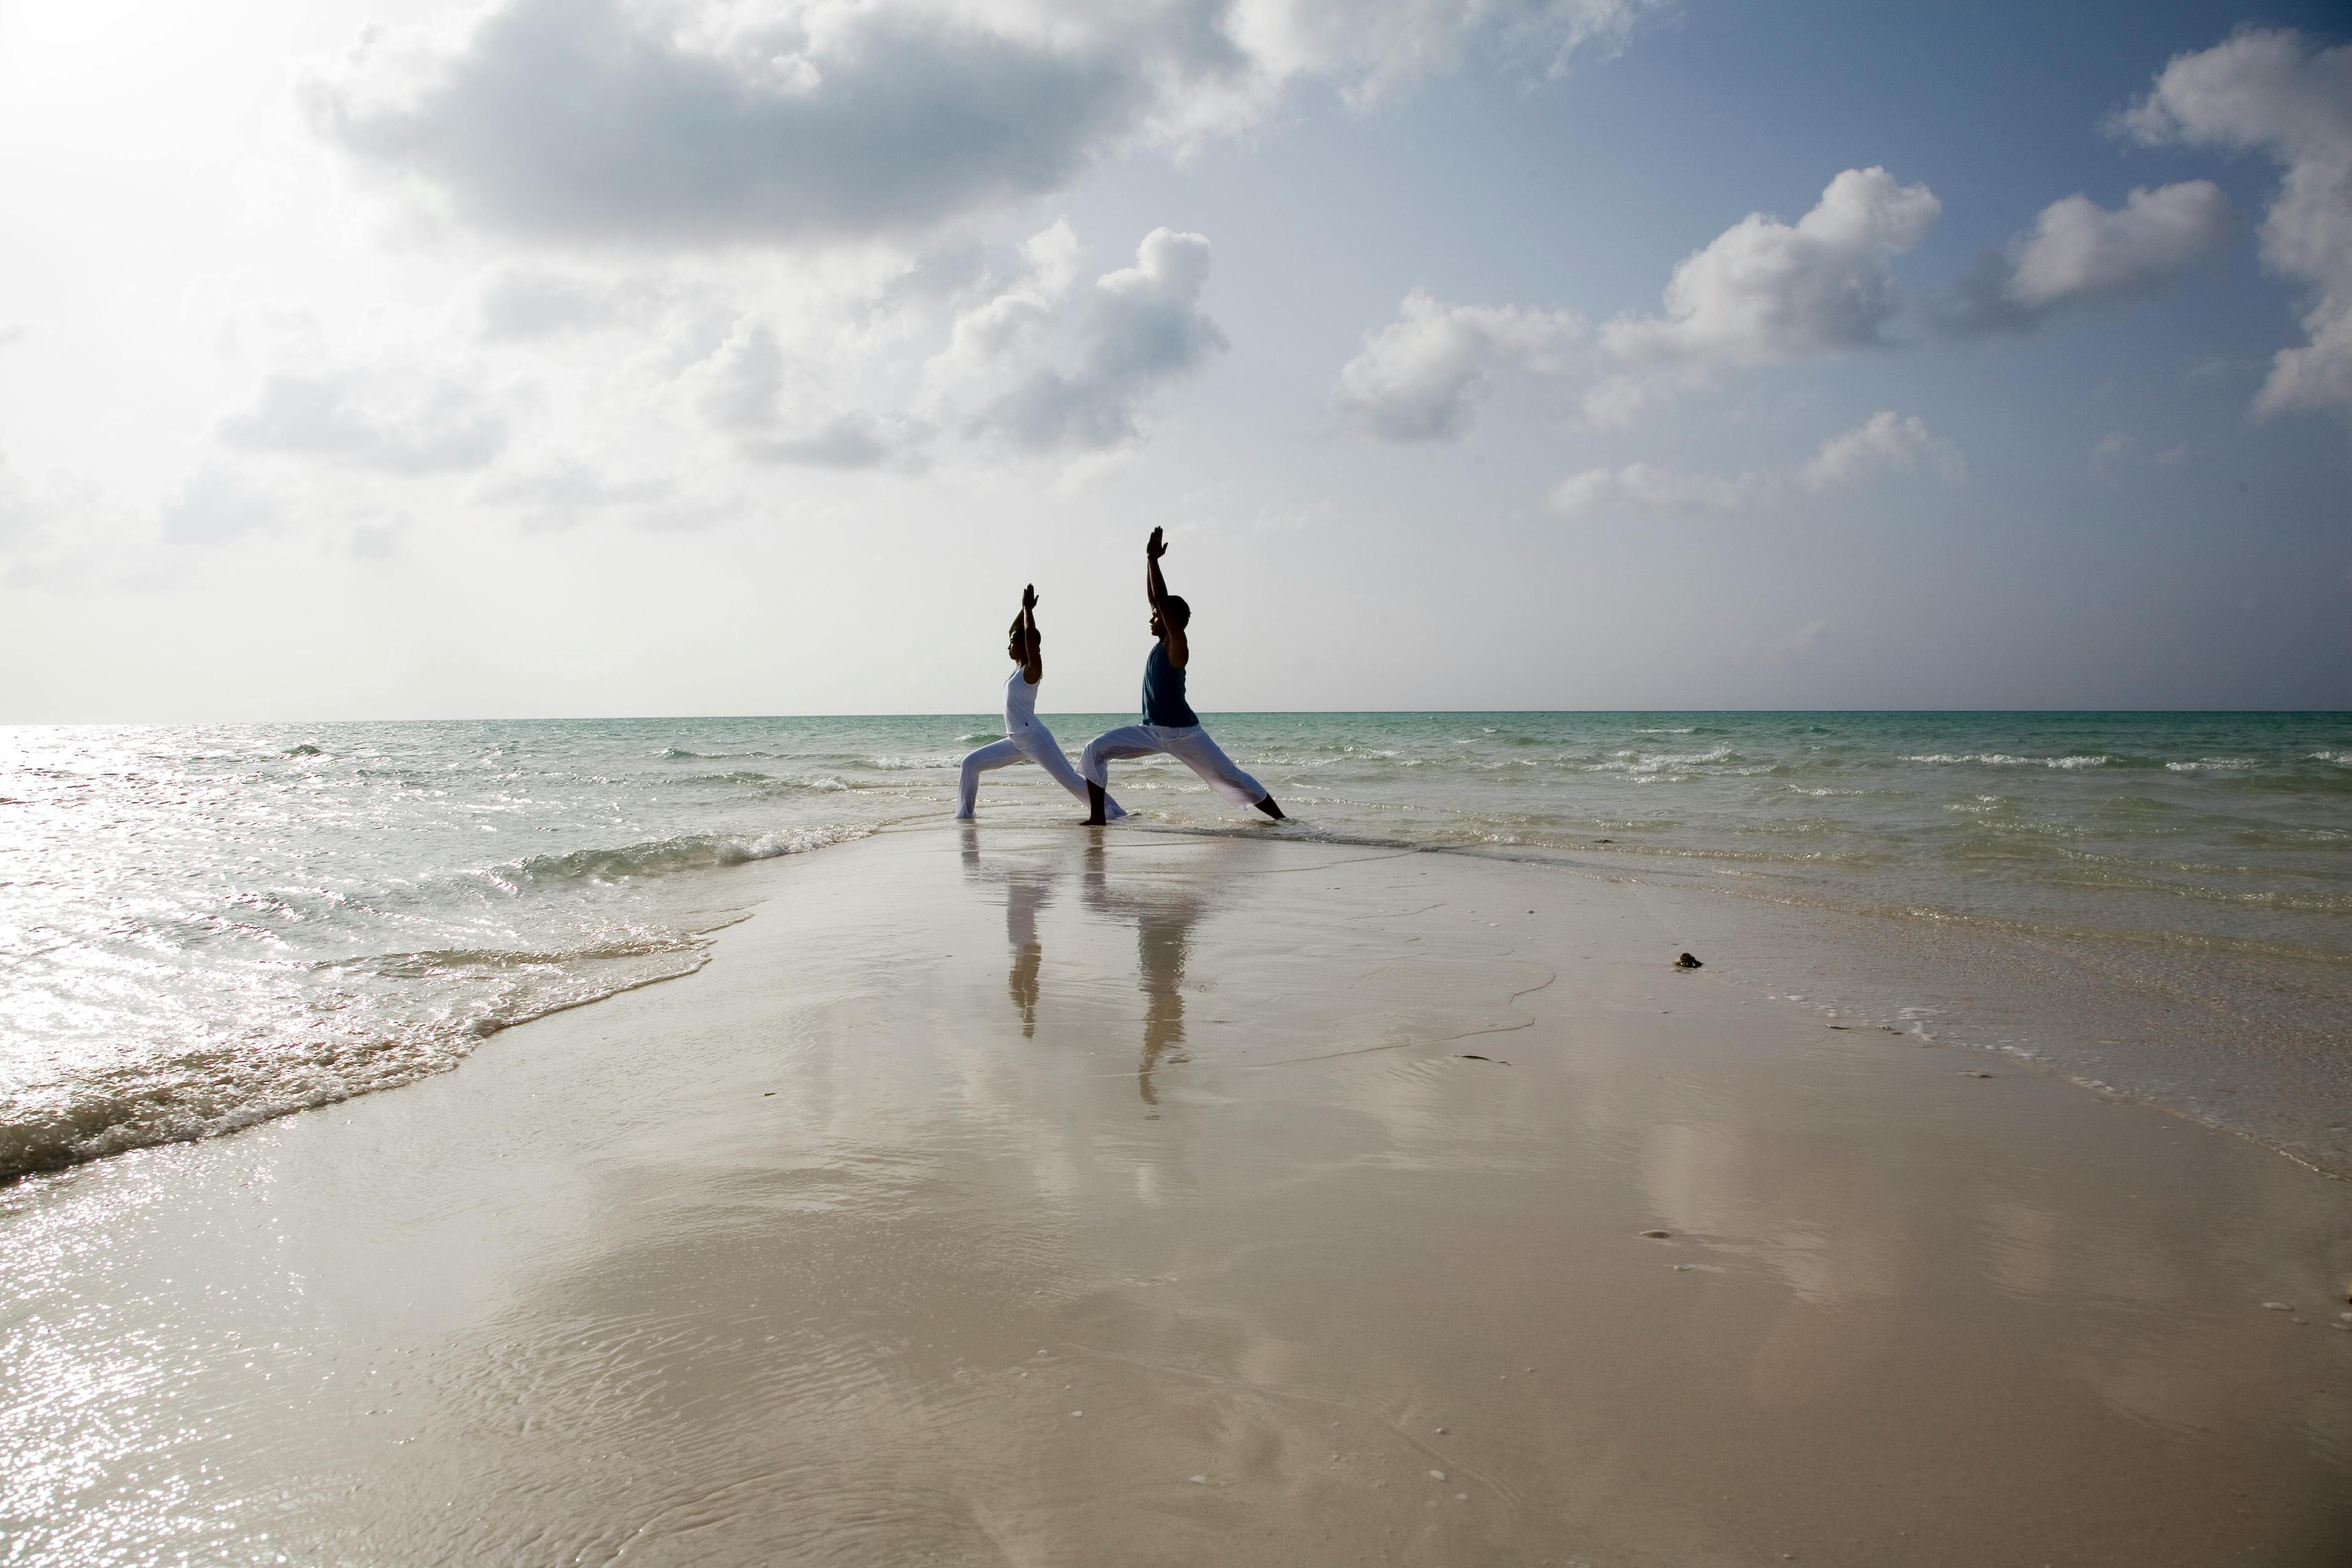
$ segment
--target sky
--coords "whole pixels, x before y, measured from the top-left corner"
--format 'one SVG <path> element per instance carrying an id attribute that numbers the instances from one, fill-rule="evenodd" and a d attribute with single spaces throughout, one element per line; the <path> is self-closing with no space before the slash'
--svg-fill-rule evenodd
<path id="1" fill-rule="evenodd" d="M 0 3 L 0 723 L 989 710 L 1023 584 L 1038 587 L 1051 712 L 1129 709 L 1148 645 L 1140 545 L 1164 526 L 1170 585 L 1191 601 L 1194 706 L 1239 710 L 2352 707 L 2352 22 L 2334 5 L 1760 5 L 1714 0 L 169 0 Z"/>

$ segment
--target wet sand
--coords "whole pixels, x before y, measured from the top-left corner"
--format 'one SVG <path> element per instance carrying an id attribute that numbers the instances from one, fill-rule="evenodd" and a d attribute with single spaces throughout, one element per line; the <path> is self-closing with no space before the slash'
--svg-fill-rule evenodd
<path id="1" fill-rule="evenodd" d="M 1338 1563 L 2338 1564 L 2352 1545 L 2352 1188 L 2230 1135 L 2022 1067 L 1772 1002 L 1736 982 L 1738 939 L 1695 973 L 1668 967 L 1682 943 L 1637 889 L 1486 860 L 1223 837 L 991 826 L 922 829 L 739 871 L 763 900 L 699 974 L 510 1030 L 446 1076 L 199 1144 L 142 1152 L 0 1192 L 0 1562 L 47 1563 Z"/>

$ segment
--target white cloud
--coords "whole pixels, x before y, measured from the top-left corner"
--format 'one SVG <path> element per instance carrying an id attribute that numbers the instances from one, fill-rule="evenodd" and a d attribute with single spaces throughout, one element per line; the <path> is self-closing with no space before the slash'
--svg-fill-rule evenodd
<path id="1" fill-rule="evenodd" d="M 2045 310 L 2063 303 L 2125 297 L 2171 283 L 2185 268 L 2210 256 L 2227 241 L 2235 227 L 2235 212 L 2225 194 L 2209 181 L 2195 181 L 2130 192 L 2124 209 L 2109 212 L 2078 195 L 2050 205 L 2015 251 L 2007 294 L 2028 310 Z"/>
<path id="2" fill-rule="evenodd" d="M 1752 476 L 1735 478 L 1679 472 L 1636 462 L 1617 469 L 1593 468 L 1575 474 L 1555 485 L 1546 497 L 1551 510 L 1573 518 L 1623 514 L 1662 515 L 1734 511 L 1757 493 L 1762 481 Z"/>
<path id="3" fill-rule="evenodd" d="M 463 219 L 489 230 L 631 246 L 836 239 L 919 233 L 957 216 L 1058 191 L 1098 160 L 1138 142 L 1178 146 L 1255 121 L 1297 76 L 1324 75 L 1360 100 L 1478 50 L 1560 68 L 1579 47 L 1619 43 L 1648 0 L 1139 0 L 1116 6 L 1081 0 L 500 0 L 461 37 L 373 30 L 339 69 L 309 79 L 304 95 L 315 127 L 357 159 L 436 187 Z"/>
<path id="4" fill-rule="evenodd" d="M 1547 75 L 1563 75 L 1573 55 L 1589 45 L 1610 50 L 1622 45 L 1641 14 L 1658 0 L 1244 0 L 1231 11 L 1231 32 L 1264 73 L 1276 79 L 1321 69 L 1338 72 L 1346 96 L 1359 103 L 1375 100 L 1416 77 L 1455 67 L 1473 50 L 1529 64 L 1539 60 Z"/>
<path id="5" fill-rule="evenodd" d="M 152 509 L 134 512 L 121 506 L 88 479 L 54 471 L 32 479 L 15 470 L 0 450 L 0 586 L 44 588 L 67 592 L 154 590 L 182 583 L 200 556 L 200 547 L 270 518 L 263 509 L 238 519 L 232 514 L 256 499 L 226 477 L 200 478 L 164 508 L 161 530 Z M 170 528 L 175 512 L 185 510 L 193 492 L 195 506 L 221 503 L 220 528 L 189 534 Z"/>
<path id="6" fill-rule="evenodd" d="M 677 382 L 706 424 L 726 436 L 738 455 L 752 462 L 854 469 L 877 467 L 910 454 L 934 434 L 928 422 L 904 416 L 882 416 L 826 406 L 820 384 L 834 367 L 824 364 L 792 365 L 773 327 L 755 315 L 740 318 L 715 349 L 679 375 Z"/>
<path id="7" fill-rule="evenodd" d="M 516 342 L 545 338 L 569 332 L 592 331 L 645 320 L 663 304 L 667 289 L 654 280 L 631 277 L 615 279 L 509 267 L 493 274 L 482 287 L 477 304 L 480 336 L 490 342 Z"/>
<path id="8" fill-rule="evenodd" d="M 958 316 L 949 344 L 927 367 L 928 404 L 970 436 L 999 439 L 1024 450 L 1107 450 L 1139 437 L 1141 409 L 1157 393 L 1189 375 L 1226 343 L 1199 302 L 1210 267 L 1210 243 L 1202 236 L 1158 227 L 1141 240 L 1133 267 L 1105 274 L 1086 290 L 1076 289 L 1076 242 L 1066 224 L 1058 224 L 1029 243 L 1030 275 Z"/>
<path id="9" fill-rule="evenodd" d="M 2063 311 L 2148 296 L 2170 286 L 2194 267 L 2219 253 L 2238 232 L 2237 214 L 2225 194 L 2207 180 L 2132 191 L 2123 209 L 2106 210 L 2079 194 L 2053 203 L 2003 250 L 1984 252 L 1936 310 L 1941 325 L 1954 332 L 2026 331 Z"/>
<path id="10" fill-rule="evenodd" d="M 1817 490 L 1855 487 L 1877 472 L 1890 469 L 1910 474 L 1926 466 L 1949 482 L 1958 483 L 1965 477 L 1966 464 L 1958 446 L 1947 439 L 1933 436 L 1919 416 L 1902 417 L 1891 411 L 1879 411 L 1859 426 L 1829 438 L 1802 470 L 1803 482 Z"/>
<path id="11" fill-rule="evenodd" d="M 351 555 L 363 559 L 383 559 L 397 553 L 414 521 L 404 514 L 395 514 L 383 519 L 352 524 L 345 540 L 345 547 Z"/>
<path id="12" fill-rule="evenodd" d="M 280 512 L 276 500 L 228 468 L 212 466 L 200 471 L 164 505 L 161 520 L 161 533 L 166 541 L 193 544 L 212 543 L 264 528 L 276 521 Z"/>
<path id="13" fill-rule="evenodd" d="M 941 241 L 912 258 L 884 285 L 875 303 L 879 307 L 929 303 L 954 299 L 985 280 L 988 272 L 986 248 L 978 238 L 966 235 Z"/>
<path id="14" fill-rule="evenodd" d="M 933 435 L 930 426 L 923 421 L 901 416 L 879 416 L 862 410 L 846 410 L 802 419 L 766 437 L 740 441 L 738 450 L 756 462 L 852 469 L 876 467 L 895 460 L 905 460 Z"/>
<path id="15" fill-rule="evenodd" d="M 1721 363 L 1746 364 L 1799 359 L 1877 345 L 1901 303 L 1891 271 L 1891 258 L 1914 247 L 1937 218 L 1941 205 L 1925 184 L 1899 185 L 1883 167 L 1842 172 L 1829 184 L 1816 205 L 1793 226 L 1754 213 L 1677 265 L 1664 291 L 1664 316 L 1612 320 L 1600 330 L 1603 352 L 1628 366 Z"/>
<path id="16" fill-rule="evenodd" d="M 281 372 L 266 376 L 254 405 L 220 421 L 215 431 L 223 444 L 241 451 L 314 458 L 353 467 L 400 474 L 421 474 L 479 468 L 499 455 L 509 437 L 505 419 L 466 384 L 452 377 L 374 376 L 346 369 L 308 374 Z"/>
<path id="17" fill-rule="evenodd" d="M 1572 475 L 1554 486 L 1546 497 L 1549 510 L 1567 517 L 1721 514 L 1773 500 L 1788 491 L 1789 475 L 1765 470 L 1728 476 L 1673 470 L 1637 462 L 1618 468 L 1596 468 Z M 1882 410 L 1853 429 L 1831 437 L 1794 477 L 1814 492 L 1855 488 L 1882 471 L 1914 473 L 1925 467 L 1952 484 L 1965 478 L 1965 461 L 1957 445 L 1931 434 L 1922 419 Z"/>
<path id="18" fill-rule="evenodd" d="M 1752 213 L 1675 267 L 1659 316 L 1620 316 L 1599 328 L 1601 359 L 1617 369 L 1586 389 L 1582 413 L 1594 425 L 1621 426 L 1677 390 L 1707 383 L 1716 368 L 1804 360 L 1884 345 L 1904 302 L 1893 273 L 1893 259 L 1915 247 L 1938 218 L 1941 203 L 1925 184 L 1900 185 L 1884 167 L 1843 171 L 1795 224 Z M 2078 195 L 2052 204 L 2005 251 L 1986 253 L 1937 309 L 1938 323 L 1954 333 L 2027 330 L 2056 312 L 2157 291 L 2226 244 L 2237 223 L 2227 195 L 2208 181 L 2133 191 L 2124 208 L 2110 212 Z M 1335 404 L 1345 419 L 1387 440 L 1446 439 L 1459 435 L 1500 366 L 1549 375 L 1566 369 L 1558 351 L 1582 325 L 1571 313 L 1444 305 L 1418 289 L 1343 371 Z"/>
<path id="19" fill-rule="evenodd" d="M 639 515 L 678 500 L 677 481 L 663 476 L 617 477 L 576 456 L 569 453 L 549 457 L 527 468 L 496 476 L 473 489 L 474 498 L 488 505 L 515 508 L 527 523 L 541 530 L 565 527 L 592 516 L 617 512 Z"/>
<path id="20" fill-rule="evenodd" d="M 1364 349 L 1341 370 L 1334 401 L 1342 418 L 1376 437 L 1395 442 L 1451 439 L 1461 435 L 1498 369 L 1514 368 L 1537 375 L 1557 374 L 1565 368 L 1559 351 L 1582 331 L 1583 321 L 1572 311 L 1444 304 L 1417 288 L 1403 299 L 1396 321 L 1366 337 Z"/>
<path id="21" fill-rule="evenodd" d="M 944 287 L 977 268 L 986 281 L 948 314 L 945 343 L 919 364 L 899 356 L 905 312 L 936 321 L 940 300 L 909 301 L 902 289 L 908 268 L 894 270 L 861 305 L 809 313 L 773 304 L 709 326 L 706 316 L 685 311 L 671 329 L 679 344 L 663 371 L 677 405 L 749 462 L 842 468 L 929 466 L 961 438 L 968 453 L 989 447 L 1029 453 L 1109 452 L 1141 438 L 1150 405 L 1226 345 L 1202 303 L 1212 252 L 1205 237 L 1160 227 L 1140 240 L 1133 264 L 1085 281 L 1081 241 L 1065 219 L 1029 237 L 1010 277 L 990 277 L 984 265 L 959 259 Z M 878 340 L 866 330 L 885 320 Z"/>
<path id="22" fill-rule="evenodd" d="M 705 418 L 719 429 L 737 433 L 764 431 L 776 421 L 783 380 L 784 356 L 773 328 L 757 318 L 744 317 L 713 353 L 695 365 L 681 380 L 688 384 Z"/>
<path id="23" fill-rule="evenodd" d="M 2255 405 L 2256 412 L 2328 407 L 2352 411 L 2352 44 L 2322 49 L 2292 30 L 2247 30 L 2210 50 L 2175 57 L 2159 75 L 2151 94 L 2119 118 L 2122 129 L 2143 142 L 2218 146 L 2265 153 L 2284 166 L 2284 178 L 2261 225 L 2262 252 L 2268 267 L 2311 285 L 2315 300 L 2303 321 L 2309 342 L 2279 352 Z"/>
<path id="24" fill-rule="evenodd" d="M 1150 102 L 1138 58 L 1115 47 L 1055 47 L 1050 39 L 907 5 L 631 6 L 619 0 L 507 0 L 446 53 L 412 46 L 404 58 L 381 34 L 364 42 L 341 77 L 310 84 L 313 121 L 334 142 L 362 160 L 424 178 L 447 194 L 460 216 L 482 227 L 540 236 L 640 243 L 822 238 L 918 230 L 963 211 L 1059 188 L 1098 150 L 1133 132 Z M 1179 75 L 1214 68 L 1202 59 Z"/>

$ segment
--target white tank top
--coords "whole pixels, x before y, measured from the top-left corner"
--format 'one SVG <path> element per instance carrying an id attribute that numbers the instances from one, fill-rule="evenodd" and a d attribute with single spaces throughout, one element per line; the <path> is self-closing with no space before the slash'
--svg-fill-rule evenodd
<path id="1" fill-rule="evenodd" d="M 1015 664 L 1005 683 L 1004 713 L 1005 732 L 1010 735 L 1037 725 L 1034 709 L 1039 688 L 1026 680 L 1023 666 Z"/>

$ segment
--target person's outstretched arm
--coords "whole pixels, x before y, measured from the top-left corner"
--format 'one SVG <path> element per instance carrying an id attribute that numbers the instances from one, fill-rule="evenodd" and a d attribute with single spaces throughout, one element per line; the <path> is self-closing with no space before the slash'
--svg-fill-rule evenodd
<path id="1" fill-rule="evenodd" d="M 1184 668 L 1188 663 L 1189 647 L 1185 630 L 1164 614 L 1164 602 L 1168 595 L 1159 560 L 1167 550 L 1161 528 L 1155 526 L 1147 545 L 1147 591 L 1150 603 L 1156 612 L 1161 612 L 1160 624 L 1170 662 L 1175 668 Z"/>
<path id="2" fill-rule="evenodd" d="M 1024 680 L 1033 687 L 1042 682 L 1044 668 L 1041 642 L 1036 632 L 1034 611 L 1038 600 L 1033 584 L 1024 586 L 1022 604 L 1022 642 L 1024 656 L 1023 669 Z"/>

